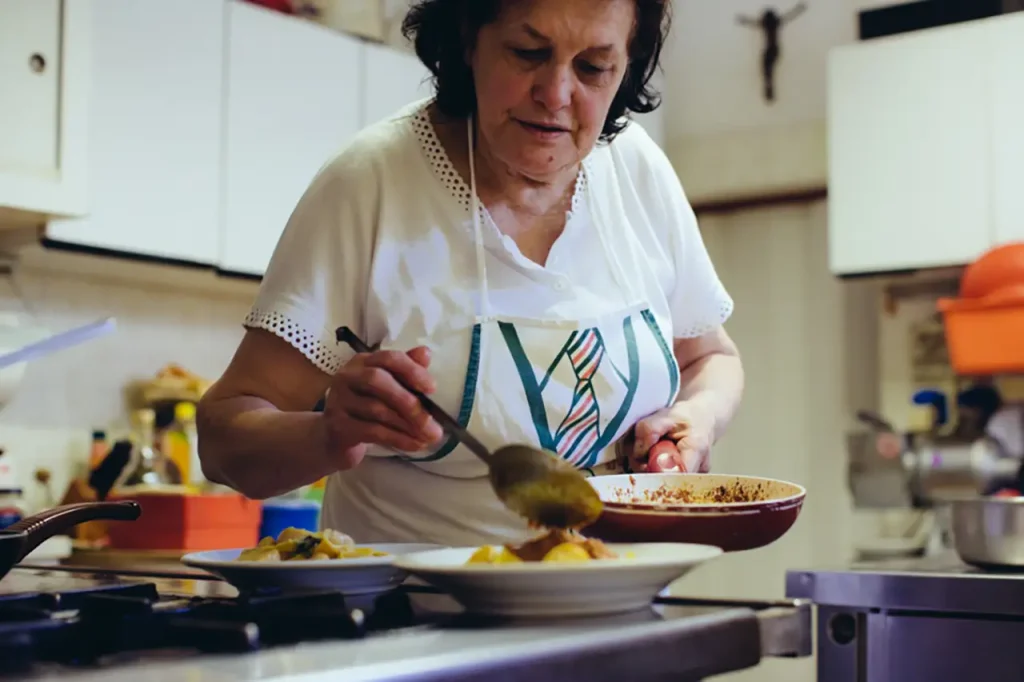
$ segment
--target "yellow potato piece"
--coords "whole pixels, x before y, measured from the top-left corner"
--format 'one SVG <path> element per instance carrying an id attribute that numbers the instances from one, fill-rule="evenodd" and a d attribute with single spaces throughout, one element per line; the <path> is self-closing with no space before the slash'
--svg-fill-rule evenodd
<path id="1" fill-rule="evenodd" d="M 482 546 L 473 553 L 467 562 L 467 564 L 494 563 L 498 553 L 494 547 L 490 546 Z"/>
<path id="2" fill-rule="evenodd" d="M 592 560 L 589 554 L 581 545 L 571 543 L 562 543 L 552 548 L 542 559 L 543 562 L 559 562 L 588 561 Z"/>
<path id="3" fill-rule="evenodd" d="M 352 538 L 338 530 L 326 529 L 321 532 L 312 532 L 292 527 L 288 527 L 281 531 L 276 539 L 270 536 L 261 538 L 256 547 L 244 550 L 237 559 L 244 561 L 290 561 L 355 559 L 369 557 L 388 557 L 390 553 L 368 547 L 356 547 Z"/>
<path id="4" fill-rule="evenodd" d="M 359 558 L 372 557 L 387 556 L 387 553 L 367 547 L 361 547 L 359 548 L 353 547 L 342 550 L 341 554 L 341 558 Z"/>
<path id="5" fill-rule="evenodd" d="M 500 551 L 498 551 L 492 560 L 492 563 L 497 564 L 518 563 L 522 563 L 522 559 L 516 555 L 506 547 L 502 547 Z"/>
<path id="6" fill-rule="evenodd" d="M 323 554 L 325 558 L 339 558 L 344 550 L 345 548 L 336 545 L 325 538 L 320 540 L 315 551 L 315 554 Z"/>
<path id="7" fill-rule="evenodd" d="M 334 529 L 324 529 L 321 533 L 323 540 L 339 548 L 343 548 L 352 547 L 355 543 L 351 537 Z"/>
<path id="8" fill-rule="evenodd" d="M 264 562 L 269 561 L 281 561 L 282 557 L 276 548 L 272 547 L 257 547 L 255 548 L 243 550 L 238 557 L 238 561 Z"/>
<path id="9" fill-rule="evenodd" d="M 293 527 L 287 527 L 280 532 L 277 538 L 277 543 L 283 543 L 287 541 L 300 541 L 313 534 L 309 531 L 300 529 Z"/>

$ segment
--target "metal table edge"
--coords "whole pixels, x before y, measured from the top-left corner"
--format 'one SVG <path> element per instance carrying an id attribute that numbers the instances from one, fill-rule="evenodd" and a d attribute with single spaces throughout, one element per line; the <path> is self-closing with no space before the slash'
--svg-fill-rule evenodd
<path id="1" fill-rule="evenodd" d="M 816 605 L 863 609 L 891 610 L 913 612 L 964 613 L 1000 616 L 1024 616 L 1024 580 L 1007 574 L 993 573 L 950 574 L 908 570 L 888 570 L 880 568 L 869 570 L 817 570 L 807 569 L 786 571 L 785 593 L 788 598 L 809 600 Z"/>

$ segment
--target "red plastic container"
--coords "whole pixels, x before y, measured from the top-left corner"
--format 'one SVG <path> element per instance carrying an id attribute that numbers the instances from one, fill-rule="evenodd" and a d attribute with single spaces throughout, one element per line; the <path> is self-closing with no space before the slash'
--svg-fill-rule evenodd
<path id="1" fill-rule="evenodd" d="M 136 550 L 166 550 L 197 551 L 255 546 L 259 539 L 258 535 L 261 519 L 262 503 L 235 494 L 215 494 L 201 495 L 158 493 L 141 493 L 133 495 L 122 494 L 109 498 L 135 500 L 141 505 L 142 513 L 138 520 L 130 523 L 109 523 L 110 546 L 115 549 Z"/>

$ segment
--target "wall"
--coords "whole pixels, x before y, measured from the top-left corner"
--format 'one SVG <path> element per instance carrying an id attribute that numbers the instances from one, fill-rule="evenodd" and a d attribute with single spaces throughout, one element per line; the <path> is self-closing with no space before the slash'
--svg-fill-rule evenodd
<path id="1" fill-rule="evenodd" d="M 782 598 L 787 569 L 842 565 L 850 559 L 853 523 L 846 483 L 844 432 L 851 424 L 852 409 L 872 400 L 878 389 L 875 378 L 877 318 L 866 314 L 877 298 L 871 285 L 843 283 L 829 275 L 826 262 L 826 203 L 820 201 L 726 214 L 700 216 L 705 242 L 721 277 L 735 300 L 737 310 L 726 326 L 742 352 L 747 378 L 746 397 L 730 429 L 714 450 L 712 467 L 715 472 L 761 475 L 800 483 L 808 489 L 804 510 L 792 530 L 776 544 L 750 552 L 727 555 L 681 581 L 674 590 L 689 595 L 741 598 Z M 814 679 L 813 661 L 770 661 L 754 670 L 728 677 L 729 681 L 809 682 Z"/>
<path id="2" fill-rule="evenodd" d="M 731 0 L 722 3 L 703 0 L 676 0 L 673 34 L 665 54 L 666 106 L 671 113 L 665 120 L 666 145 L 692 200 L 698 203 L 818 189 L 827 183 L 826 114 L 826 91 L 827 55 L 830 48 L 857 40 L 857 11 L 898 2 L 874 0 L 808 0 L 806 12 L 780 30 L 781 57 L 776 68 L 777 101 L 768 104 L 762 97 L 761 58 L 765 40 L 759 28 L 739 25 L 738 15 L 755 18 L 768 6 L 784 13 L 796 5 L 799 0 Z"/>
<path id="3" fill-rule="evenodd" d="M 160 267 L 125 264 L 115 260 L 86 259 L 98 265 L 105 274 L 81 274 L 68 267 L 57 269 L 18 268 L 14 276 L 0 279 L 0 311 L 18 311 L 30 322 L 57 331 L 107 316 L 117 317 L 117 333 L 30 363 L 16 397 L 0 411 L 0 446 L 16 458 L 21 477 L 33 503 L 39 501 L 38 491 L 32 480 L 33 470 L 44 465 L 54 473 L 53 485 L 58 496 L 63 493 L 73 464 L 85 461 L 91 429 L 99 427 L 124 430 L 127 418 L 122 392 L 129 381 L 151 376 L 167 363 L 176 362 L 200 374 L 214 379 L 227 364 L 242 333 L 241 322 L 257 286 L 248 282 L 227 293 L 202 293 L 167 284 L 146 283 L 130 276 L 141 268 L 152 270 Z M 58 258 L 63 266 L 70 259 Z"/>

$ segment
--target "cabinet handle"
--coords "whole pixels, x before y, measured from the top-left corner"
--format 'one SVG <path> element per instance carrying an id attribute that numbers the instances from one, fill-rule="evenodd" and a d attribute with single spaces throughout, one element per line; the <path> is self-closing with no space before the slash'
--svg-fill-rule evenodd
<path id="1" fill-rule="evenodd" d="M 32 71 L 37 74 L 43 73 L 46 67 L 46 60 L 44 56 L 38 53 L 33 53 L 29 59 L 29 65 Z"/>

